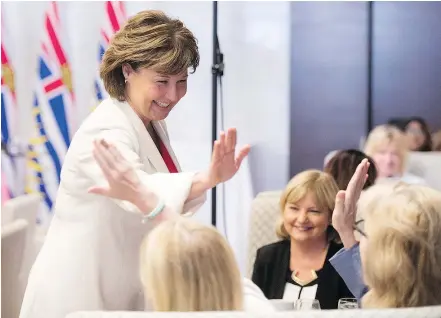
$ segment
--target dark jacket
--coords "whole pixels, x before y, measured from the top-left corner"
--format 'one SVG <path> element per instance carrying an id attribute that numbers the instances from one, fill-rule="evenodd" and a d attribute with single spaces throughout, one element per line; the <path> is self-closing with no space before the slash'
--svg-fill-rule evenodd
<path id="1" fill-rule="evenodd" d="M 287 273 L 291 270 L 289 269 L 290 259 L 290 240 L 284 240 L 270 244 L 258 249 L 253 271 L 252 280 L 263 292 L 268 299 L 282 299 L 287 281 Z M 354 298 L 344 282 L 329 261 L 334 254 L 342 248 L 341 244 L 331 242 L 328 250 L 323 268 L 317 271 L 317 287 L 316 298 L 320 303 L 321 309 L 337 309 L 339 299 L 344 298 Z"/>

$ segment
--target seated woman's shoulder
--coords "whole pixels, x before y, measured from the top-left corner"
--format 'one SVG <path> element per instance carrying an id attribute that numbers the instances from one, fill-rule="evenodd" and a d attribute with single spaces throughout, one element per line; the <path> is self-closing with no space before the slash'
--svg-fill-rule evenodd
<path id="1" fill-rule="evenodd" d="M 330 258 L 335 254 L 341 249 L 344 247 L 342 243 L 341 242 L 337 242 L 334 240 L 330 242 L 329 247 L 329 251 L 328 255 Z"/>
<path id="2" fill-rule="evenodd" d="M 261 247 L 257 250 L 258 255 L 262 258 L 269 258 L 271 259 L 273 254 L 285 248 L 289 248 L 290 244 L 289 240 L 282 240 L 276 242 L 265 245 Z"/>
<path id="3" fill-rule="evenodd" d="M 418 176 L 411 173 L 404 173 L 400 181 L 405 182 L 409 184 L 426 185 L 427 187 L 427 182 L 422 178 Z"/>

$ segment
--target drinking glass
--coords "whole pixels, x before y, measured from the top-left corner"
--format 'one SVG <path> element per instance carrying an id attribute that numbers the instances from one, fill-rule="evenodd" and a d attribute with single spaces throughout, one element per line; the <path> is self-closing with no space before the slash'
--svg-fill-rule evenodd
<path id="1" fill-rule="evenodd" d="M 359 307 L 357 300 L 358 299 L 352 298 L 341 298 L 338 303 L 338 309 L 358 309 Z"/>
<path id="2" fill-rule="evenodd" d="M 295 310 L 302 310 L 300 311 L 309 310 L 320 310 L 320 304 L 318 300 L 314 299 L 299 299 L 297 300 L 296 301 L 294 307 Z"/>

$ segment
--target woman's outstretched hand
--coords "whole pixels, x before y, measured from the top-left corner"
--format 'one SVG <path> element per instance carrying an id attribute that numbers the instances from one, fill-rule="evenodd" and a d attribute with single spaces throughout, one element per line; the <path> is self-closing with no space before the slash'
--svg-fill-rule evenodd
<path id="1" fill-rule="evenodd" d="M 108 143 L 104 140 L 98 140 L 94 142 L 93 156 L 101 169 L 108 183 L 108 186 L 94 186 L 88 189 L 88 192 L 116 199 L 128 201 L 139 207 L 140 202 L 149 202 L 150 207 L 154 208 L 158 202 L 157 196 L 144 185 L 140 180 L 135 170 L 121 154 L 117 148 L 113 145 Z M 150 211 L 142 211 L 146 213 Z"/>
<path id="2" fill-rule="evenodd" d="M 347 187 L 346 191 L 339 191 L 336 196 L 335 206 L 332 217 L 332 224 L 333 226 L 339 234 L 346 248 L 347 248 L 356 243 L 353 231 L 353 227 L 356 219 L 357 208 L 357 204 L 367 178 L 367 175 L 370 164 L 368 160 L 364 159 L 358 166 Z"/>
<path id="3" fill-rule="evenodd" d="M 249 154 L 250 146 L 246 145 L 243 147 L 236 153 L 237 139 L 237 132 L 235 128 L 231 128 L 226 133 L 221 131 L 219 139 L 215 141 L 210 166 L 208 170 L 208 180 L 210 188 L 214 187 L 220 183 L 230 180 L 238 171 L 244 158 Z"/>

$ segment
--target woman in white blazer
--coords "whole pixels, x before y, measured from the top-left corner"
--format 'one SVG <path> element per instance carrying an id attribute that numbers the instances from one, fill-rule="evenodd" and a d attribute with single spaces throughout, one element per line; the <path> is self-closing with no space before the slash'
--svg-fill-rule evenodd
<path id="1" fill-rule="evenodd" d="M 236 132 L 233 128 L 225 134 L 221 133 L 214 146 L 212 162 L 207 170 L 199 173 L 182 173 L 171 148 L 164 120 L 172 109 L 186 93 L 187 69 L 195 70 L 200 62 L 196 40 L 191 32 L 178 20 L 171 19 L 159 11 L 143 11 L 132 17 L 114 37 L 103 58 L 100 74 L 110 98 L 102 102 L 82 124 L 73 138 L 62 168 L 60 184 L 54 209 L 54 215 L 43 246 L 31 271 L 20 314 L 20 318 L 61 318 L 74 311 L 101 310 L 144 310 L 144 305 L 141 285 L 138 273 L 139 248 L 143 237 L 150 231 L 155 222 L 141 222 L 148 216 L 159 211 L 164 219 L 176 212 L 193 213 L 204 201 L 206 191 L 234 176 L 249 151 L 249 146 L 243 147 L 235 158 Z M 149 197 L 141 198 L 137 205 L 128 202 L 97 195 L 107 193 L 110 188 L 102 188 L 107 182 L 93 157 L 94 140 L 105 139 L 117 147 L 135 171 L 140 180 L 160 198 L 159 204 L 153 208 Z"/>

